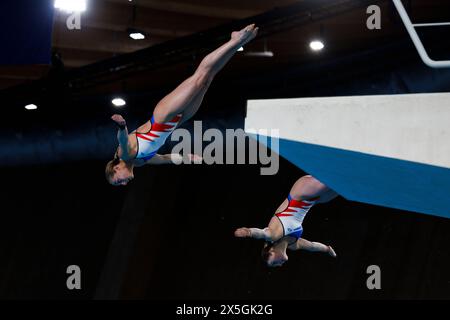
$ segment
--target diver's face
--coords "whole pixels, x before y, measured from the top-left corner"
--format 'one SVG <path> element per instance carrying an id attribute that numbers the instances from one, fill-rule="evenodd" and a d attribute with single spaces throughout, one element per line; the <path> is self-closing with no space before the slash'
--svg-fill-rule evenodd
<path id="1" fill-rule="evenodd" d="M 269 252 L 269 256 L 267 260 L 267 265 L 270 267 L 281 267 L 284 263 L 288 261 L 288 257 L 286 253 L 286 252 L 272 248 L 271 248 Z"/>
<path id="2" fill-rule="evenodd" d="M 131 170 L 122 162 L 117 165 L 114 168 L 115 173 L 111 181 L 111 184 L 115 186 L 124 186 L 128 184 L 134 177 L 132 170 Z"/>

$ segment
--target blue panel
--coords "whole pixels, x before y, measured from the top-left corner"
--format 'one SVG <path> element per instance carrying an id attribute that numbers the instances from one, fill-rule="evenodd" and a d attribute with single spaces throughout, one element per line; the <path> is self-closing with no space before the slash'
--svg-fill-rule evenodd
<path id="1" fill-rule="evenodd" d="M 450 218 L 450 169 L 384 157 L 349 151 L 283 139 L 279 139 L 279 154 L 306 172 L 314 176 L 335 190 L 347 199 L 372 204 Z"/>
<path id="2" fill-rule="evenodd" d="M 0 0 L 0 17 L 1 21 L 0 36 L 0 40 L 2 44 L 2 50 L 0 50 L 0 65 L 45 64 L 49 64 L 51 56 L 51 44 L 53 20 L 53 0 Z"/>

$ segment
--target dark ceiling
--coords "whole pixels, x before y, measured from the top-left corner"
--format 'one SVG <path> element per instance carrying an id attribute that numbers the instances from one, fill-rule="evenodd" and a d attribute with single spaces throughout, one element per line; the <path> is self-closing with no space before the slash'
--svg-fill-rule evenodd
<path id="1" fill-rule="evenodd" d="M 242 75 L 256 74 L 261 70 L 277 72 L 278 69 L 294 66 L 307 65 L 321 59 L 335 58 L 366 50 L 373 50 L 382 45 L 408 40 L 408 36 L 390 0 L 365 1 L 361 0 L 312 1 L 304 0 L 248 0 L 244 1 L 232 0 L 227 1 L 211 0 L 164 0 L 89 0 L 87 10 L 81 17 L 81 30 L 68 30 L 66 26 L 67 14 L 55 10 L 52 49 L 61 55 L 64 66 L 64 77 L 54 82 L 76 89 L 77 94 L 112 94 L 118 91 L 143 91 L 176 83 L 186 75 L 186 70 L 192 69 L 199 57 L 228 37 L 229 32 L 253 20 L 261 25 L 260 36 L 247 46 L 232 62 L 232 67 L 225 68 L 223 78 L 238 78 Z M 27 66 L 0 66 L 0 89 L 9 88 L 10 97 L 33 98 L 54 89 L 41 89 L 49 83 L 35 80 L 47 77 L 51 67 L 47 65 L 31 65 Z M 404 2 L 414 22 L 449 21 L 450 2 L 442 0 L 412 0 Z M 369 30 L 366 26 L 367 15 L 366 10 L 369 4 L 377 4 L 381 7 L 382 19 L 382 30 Z M 326 49 L 319 53 L 313 53 L 307 45 L 314 38 L 324 38 Z M 126 30 L 131 27 L 144 31 L 148 35 L 145 40 L 131 40 Z M 266 50 L 273 52 L 274 56 L 270 58 L 249 55 L 250 52 L 260 52 Z M 274 8 L 288 8 L 284 11 L 278 11 Z"/>

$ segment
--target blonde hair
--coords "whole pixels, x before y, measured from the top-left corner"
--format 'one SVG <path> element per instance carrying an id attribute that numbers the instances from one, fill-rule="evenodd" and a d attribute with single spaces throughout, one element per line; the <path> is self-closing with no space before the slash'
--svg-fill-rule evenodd
<path id="1" fill-rule="evenodd" d="M 109 161 L 106 165 L 105 170 L 105 176 L 108 182 L 111 183 L 111 181 L 114 176 L 115 172 L 114 167 L 118 164 L 120 163 L 120 158 L 115 155 L 113 160 Z"/>

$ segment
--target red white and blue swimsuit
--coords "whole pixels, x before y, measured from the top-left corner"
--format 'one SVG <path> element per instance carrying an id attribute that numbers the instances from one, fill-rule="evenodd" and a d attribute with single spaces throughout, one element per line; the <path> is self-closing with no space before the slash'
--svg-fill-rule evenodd
<path id="1" fill-rule="evenodd" d="M 275 214 L 281 223 L 283 227 L 283 231 L 284 237 L 288 236 L 292 237 L 296 240 L 300 238 L 303 232 L 302 223 L 306 215 L 311 208 L 316 202 L 319 198 L 315 198 L 310 200 L 303 200 L 299 201 L 294 199 L 288 194 L 288 204 L 287 208 L 283 211 Z"/>
<path id="2" fill-rule="evenodd" d="M 151 121 L 151 127 L 149 131 L 145 133 L 136 132 L 137 146 L 137 150 L 136 159 L 148 160 L 152 158 L 164 144 L 166 140 L 170 135 L 176 128 L 182 116 L 181 114 L 176 116 L 168 122 L 162 123 L 158 123 L 154 121 L 154 116 L 152 116 Z"/>

